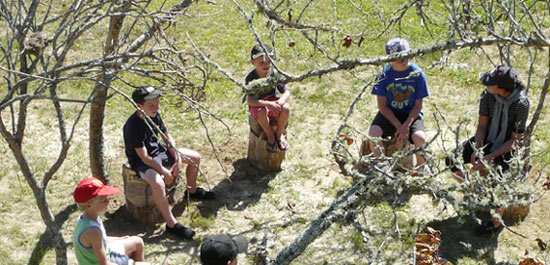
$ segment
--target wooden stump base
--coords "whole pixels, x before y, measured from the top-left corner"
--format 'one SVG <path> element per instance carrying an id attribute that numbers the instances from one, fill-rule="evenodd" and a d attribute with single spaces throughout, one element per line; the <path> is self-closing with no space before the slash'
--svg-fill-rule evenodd
<path id="1" fill-rule="evenodd" d="M 521 205 L 513 205 L 506 208 L 502 211 L 502 218 L 507 225 L 513 225 L 517 224 L 522 221 L 526 218 L 529 212 L 530 205 L 519 204 Z M 487 177 L 490 173 L 488 169 L 484 168 L 478 170 L 481 177 Z M 519 194 L 520 199 L 524 200 L 528 200 L 531 195 L 527 194 Z"/>
<path id="2" fill-rule="evenodd" d="M 144 180 L 139 177 L 136 172 L 124 164 L 122 171 L 124 188 L 124 192 L 126 203 L 126 207 L 133 217 L 137 220 L 144 223 L 160 223 L 165 221 L 162 215 L 154 203 L 151 186 Z M 167 192 L 168 201 L 173 205 L 176 201 L 177 196 L 179 185 L 178 178 L 175 178 L 172 187 Z"/>
<path id="3" fill-rule="evenodd" d="M 249 116 L 249 122 L 250 128 L 248 150 L 247 161 L 254 167 L 262 171 L 271 172 L 277 171 L 281 169 L 281 165 L 285 157 L 285 151 L 278 150 L 276 153 L 269 153 L 266 149 L 267 141 L 264 134 L 262 129 L 256 120 L 251 116 Z M 276 129 L 276 125 L 271 127 Z"/>
<path id="4" fill-rule="evenodd" d="M 529 212 L 529 206 L 521 205 L 517 206 L 511 206 L 505 209 L 502 217 L 506 222 L 510 222 L 512 224 L 516 224 L 524 220 L 527 216 Z"/>
<path id="5" fill-rule="evenodd" d="M 526 205 L 520 204 L 522 205 L 513 205 L 505 209 L 504 210 L 502 216 L 503 220 L 508 224 L 509 223 L 512 225 L 516 224 L 524 220 L 527 216 L 529 212 L 530 205 Z M 528 200 L 530 195 L 527 194 L 520 196 L 522 200 L 523 199 Z"/>
<path id="6" fill-rule="evenodd" d="M 402 149 L 402 144 L 398 144 L 389 139 L 382 139 L 382 144 L 384 148 L 384 156 L 391 157 L 395 153 Z M 416 158 L 414 154 L 400 159 L 398 163 L 405 169 L 412 170 L 416 165 Z M 370 141 L 365 139 L 362 142 L 360 150 L 360 155 L 363 156 L 368 155 L 372 153 L 369 143 Z M 408 141 L 405 146 L 405 150 L 409 150 L 415 148 Z"/>

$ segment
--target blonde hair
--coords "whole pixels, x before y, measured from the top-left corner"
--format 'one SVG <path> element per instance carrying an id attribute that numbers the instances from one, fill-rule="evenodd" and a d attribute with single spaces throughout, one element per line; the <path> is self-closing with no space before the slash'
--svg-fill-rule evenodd
<path id="1" fill-rule="evenodd" d="M 84 211 L 86 207 L 87 206 L 93 203 L 98 200 L 99 196 L 96 196 L 94 197 L 89 200 L 85 202 L 77 203 L 78 208 L 80 211 Z"/>

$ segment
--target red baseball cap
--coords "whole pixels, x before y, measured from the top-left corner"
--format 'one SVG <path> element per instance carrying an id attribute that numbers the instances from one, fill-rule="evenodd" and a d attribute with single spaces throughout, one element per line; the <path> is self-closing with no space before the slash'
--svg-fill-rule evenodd
<path id="1" fill-rule="evenodd" d="M 77 186 L 73 194 L 74 199 L 78 203 L 82 203 L 87 201 L 97 196 L 104 196 L 116 194 L 120 192 L 120 189 L 118 188 L 106 185 L 99 179 L 94 177 L 90 177 L 81 181 Z"/>

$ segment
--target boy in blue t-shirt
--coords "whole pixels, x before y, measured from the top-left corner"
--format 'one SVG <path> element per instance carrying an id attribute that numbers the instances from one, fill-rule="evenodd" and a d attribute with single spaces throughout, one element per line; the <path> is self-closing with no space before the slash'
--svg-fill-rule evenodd
<path id="1" fill-rule="evenodd" d="M 428 87 L 425 76 L 421 68 L 405 59 L 398 59 L 384 66 L 382 73 L 378 76 L 375 84 L 372 93 L 377 96 L 377 100 L 379 111 L 375 117 L 369 129 L 368 135 L 371 137 L 392 137 L 394 142 L 401 142 L 408 140 L 418 147 L 425 143 L 424 125 L 421 112 L 423 99 L 429 95 Z M 392 38 L 386 44 L 386 55 L 392 55 L 410 51 L 409 43 L 405 39 L 399 38 Z M 376 156 L 380 155 L 379 149 L 374 142 L 369 142 L 370 146 Z M 422 165 L 425 159 L 417 153 L 417 165 Z"/>

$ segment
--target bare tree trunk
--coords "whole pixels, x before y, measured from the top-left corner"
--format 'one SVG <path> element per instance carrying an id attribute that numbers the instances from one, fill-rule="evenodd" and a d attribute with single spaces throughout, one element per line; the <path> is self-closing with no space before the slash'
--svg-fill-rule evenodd
<path id="1" fill-rule="evenodd" d="M 33 193 L 41 216 L 48 229 L 53 237 L 53 242 L 56 247 L 55 249 L 57 263 L 62 265 L 67 264 L 66 245 L 62 235 L 60 227 L 55 223 L 55 219 L 49 208 L 45 193 L 46 189 L 40 186 L 31 170 L 22 150 L 21 143 L 22 138 L 18 139 L 14 137 L 7 131 L 0 115 L 0 132 L 9 145 L 10 149 L 11 149 L 23 175 Z M 26 107 L 26 103 L 22 103 L 22 108 L 21 112 L 25 112 Z M 20 114 L 20 116 L 25 116 L 25 114 Z"/>
<path id="2" fill-rule="evenodd" d="M 530 157 L 529 157 L 531 149 L 531 140 L 532 134 L 537 123 L 540 117 L 542 110 L 544 106 L 546 96 L 548 92 L 550 85 L 550 59 L 548 65 L 549 69 L 545 77 L 544 84 L 540 93 L 539 97 L 539 101 L 536 109 L 534 113 L 531 121 L 526 130 L 524 140 L 525 138 L 525 146 L 528 147 L 524 156 L 527 161 L 526 161 L 524 170 L 527 171 L 529 170 L 529 161 Z M 549 51 L 550 54 L 550 48 Z"/>
<path id="3" fill-rule="evenodd" d="M 108 92 L 113 74 L 117 70 L 110 68 L 104 68 L 104 72 L 98 77 L 94 88 L 93 99 L 94 103 L 91 104 L 89 129 L 90 137 L 89 145 L 90 165 L 92 175 L 103 180 L 107 184 L 109 181 L 105 166 L 104 155 L 103 123 L 105 116 L 105 108 Z M 125 16 L 121 15 L 111 17 L 108 37 L 107 37 L 104 55 L 105 56 L 113 55 L 118 47 L 119 41 L 119 37 Z M 123 11 L 130 6 L 130 2 L 128 1 L 123 4 L 122 9 Z"/>
<path id="4" fill-rule="evenodd" d="M 108 184 L 108 179 L 104 159 L 103 122 L 105 115 L 105 105 L 111 80 L 115 73 L 115 69 L 105 69 L 103 74 L 99 76 L 95 85 L 93 98 L 94 102 L 91 107 L 90 114 L 90 140 L 89 144 L 90 154 L 90 164 L 92 175 L 103 180 Z M 182 10 L 192 4 L 196 0 L 183 0 L 173 5 L 169 12 L 169 15 L 152 25 L 147 32 L 143 33 L 130 44 L 127 52 L 134 52 L 144 44 L 160 29 L 160 25 L 168 21 L 175 16 Z M 118 46 L 118 40 L 123 22 L 125 16 L 112 16 L 110 23 L 110 27 L 108 37 L 106 41 L 105 56 L 112 55 Z M 123 11 L 131 6 L 131 1 L 127 1 L 121 6 Z"/>

